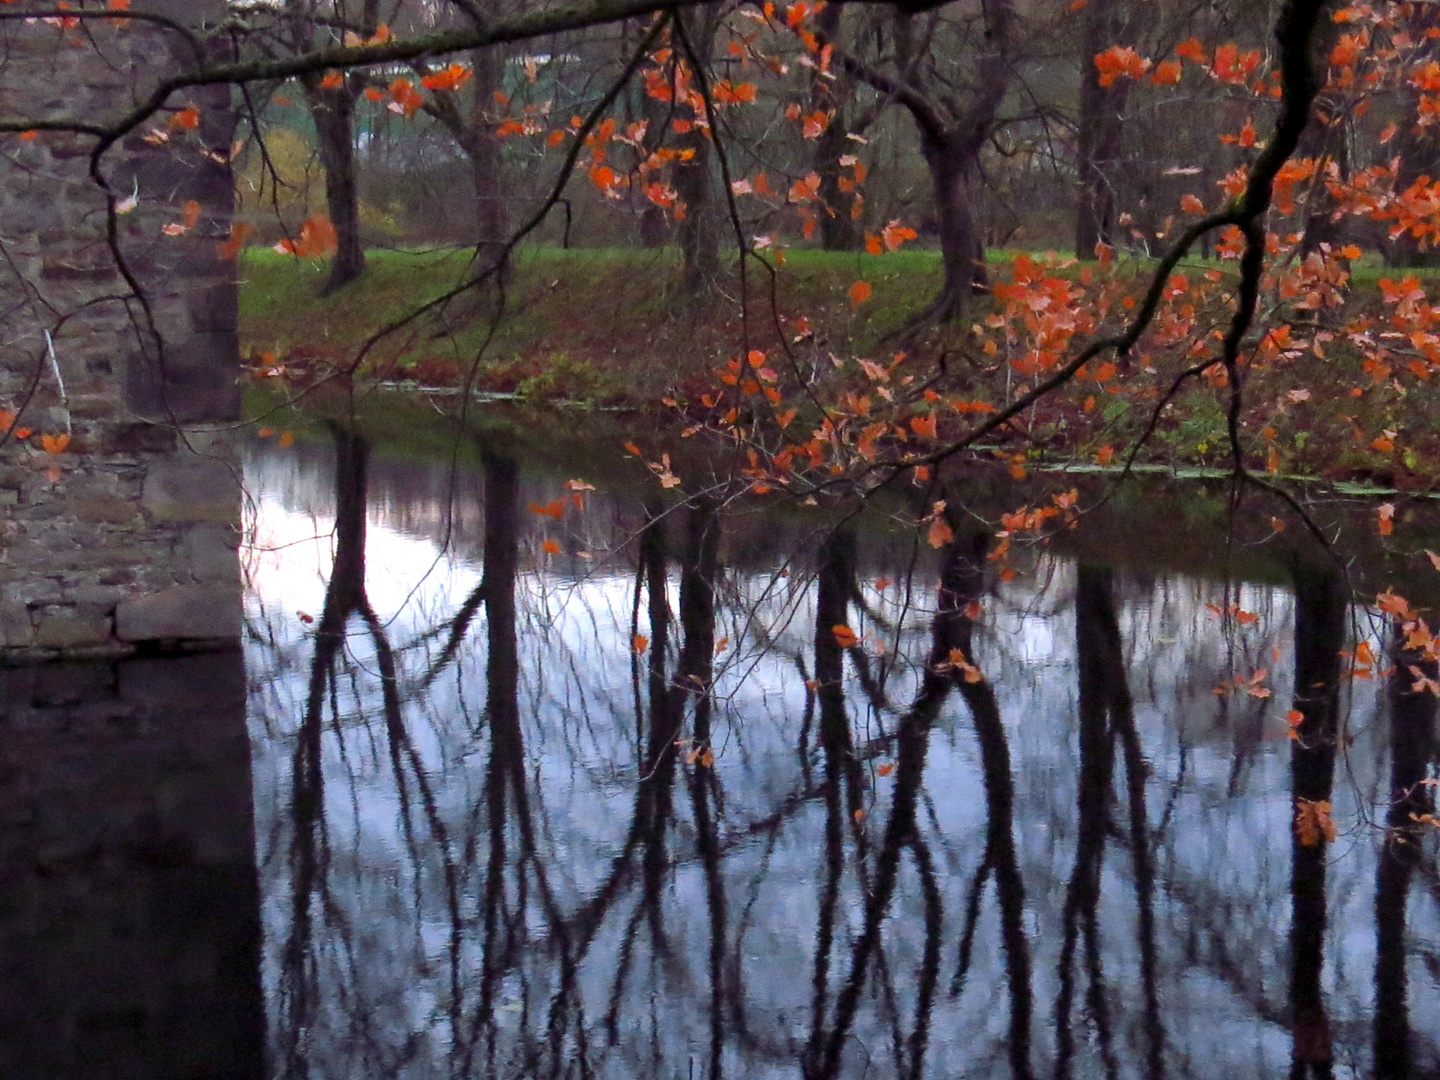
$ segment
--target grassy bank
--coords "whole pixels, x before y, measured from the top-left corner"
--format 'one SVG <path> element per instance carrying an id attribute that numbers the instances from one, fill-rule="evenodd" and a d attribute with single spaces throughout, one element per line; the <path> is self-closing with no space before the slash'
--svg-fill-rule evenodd
<path id="1" fill-rule="evenodd" d="M 257 364 L 280 364 L 294 383 L 351 363 L 376 328 L 394 325 L 365 355 L 363 377 L 513 395 L 531 402 L 646 407 L 672 392 L 693 402 L 717 388 L 713 370 L 742 347 L 773 349 L 782 334 L 793 338 L 807 316 L 818 336 L 805 351 L 822 368 L 828 355 L 882 355 L 894 350 L 888 337 L 931 298 L 941 279 L 937 252 L 910 249 L 877 257 L 846 253 L 792 252 L 775 280 L 752 263 L 742 318 L 740 281 L 732 268 L 705 296 L 678 296 L 679 256 L 674 250 L 531 250 L 520 255 L 498 308 L 493 293 L 460 295 L 411 322 L 405 317 L 465 281 L 469 252 L 371 251 L 365 277 L 327 297 L 322 294 L 327 267 L 264 251 L 247 252 L 242 267 L 242 347 Z M 1341 338 L 1325 359 L 1273 364 L 1250 373 L 1246 422 L 1258 469 L 1277 462 L 1282 472 L 1413 488 L 1428 487 L 1440 471 L 1440 429 L 1424 383 L 1409 379 L 1410 389 L 1370 377 Z M 1144 392 L 1108 397 L 1093 383 L 1075 386 L 1033 411 L 1023 436 L 1012 435 L 1010 450 L 1033 458 L 1105 460 L 1105 447 L 1122 448 L 1147 424 L 1151 408 Z M 1173 466 L 1221 466 L 1227 453 L 1223 390 L 1197 383 L 1155 432 L 1149 460 Z M 998 402 L 1016 389 L 1010 369 L 954 360 L 944 392 Z M 1402 273 L 1363 263 L 1356 265 L 1352 307 L 1378 306 L 1377 279 Z M 872 297 L 856 308 L 848 290 L 861 279 L 873 286 Z M 1129 265 L 1137 275 L 1149 267 L 1139 259 Z M 945 344 L 942 340 L 923 352 L 935 356 Z M 1196 259 L 1190 269 L 1213 266 Z"/>
<path id="2" fill-rule="evenodd" d="M 516 393 L 537 400 L 564 398 L 602 403 L 642 403 L 691 382 L 736 352 L 747 330 L 751 347 L 770 348 L 802 313 L 832 336 L 828 345 L 837 351 L 864 351 L 923 305 L 941 280 L 936 252 L 896 252 L 880 260 L 864 254 L 792 253 L 775 283 L 752 263 L 747 283 L 750 300 L 742 319 L 738 277 L 731 270 L 708 296 L 678 296 L 679 256 L 674 250 L 532 250 L 521 255 L 505 288 L 501 318 L 492 299 L 464 295 L 380 340 L 364 363 L 367 374 L 441 387 L 472 383 L 479 390 Z M 378 327 L 391 324 L 462 283 L 469 268 L 468 252 L 370 251 L 364 278 L 328 296 L 321 295 L 328 267 L 263 250 L 247 252 L 242 267 L 241 348 L 254 359 L 267 352 L 286 364 L 345 363 Z M 874 287 L 873 299 L 855 311 L 846 291 L 862 277 Z"/>

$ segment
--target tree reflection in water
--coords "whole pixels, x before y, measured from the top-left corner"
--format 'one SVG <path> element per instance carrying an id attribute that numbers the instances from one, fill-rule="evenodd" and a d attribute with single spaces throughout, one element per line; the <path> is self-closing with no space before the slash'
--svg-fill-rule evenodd
<path id="1" fill-rule="evenodd" d="M 738 516 L 703 498 L 677 505 L 594 497 L 584 519 L 567 518 L 560 555 L 541 553 L 549 521 L 523 508 L 553 492 L 493 446 L 478 447 L 483 527 L 429 502 L 357 435 L 336 429 L 332 478 L 280 458 L 250 463 L 275 545 L 315 527 L 334 538 L 317 578 L 301 578 L 305 545 L 283 548 L 258 575 L 250 659 L 273 1070 L 284 1076 L 624 1077 L 1117 1076 L 1430 1075 L 1440 1019 L 1407 1005 L 1440 979 L 1434 837 L 1414 824 L 1429 808 L 1436 705 L 1397 673 L 1378 697 L 1360 685 L 1340 693 L 1349 610 L 1334 578 L 1302 569 L 1295 590 L 1124 575 L 1093 560 L 1077 566 L 1048 556 L 1014 582 L 999 582 L 983 536 L 964 531 L 943 550 L 916 558 L 910 535 L 862 516 L 835 530 Z M 1334 803 L 1337 821 L 1353 821 L 1372 787 L 1389 831 L 1335 844 L 1300 842 L 1291 798 Z M 1294 667 L 1271 661 L 1273 698 L 1235 725 L 1213 688 L 1294 638 Z M 1259 619 L 1227 630 L 1204 607 L 1236 598 Z M 319 620 L 308 628 L 290 613 L 322 588 Z M 1342 705 L 1356 739 L 1338 772 Z M 577 551 L 614 553 L 606 566 L 586 564 Z M 1289 741 L 1283 705 L 1303 716 Z M 1373 919 L 1373 949 L 1355 929 Z"/>

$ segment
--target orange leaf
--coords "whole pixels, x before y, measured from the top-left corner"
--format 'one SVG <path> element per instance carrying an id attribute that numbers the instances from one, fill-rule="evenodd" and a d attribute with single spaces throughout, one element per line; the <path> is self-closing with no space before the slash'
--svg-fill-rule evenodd
<path id="1" fill-rule="evenodd" d="M 1151 61 L 1138 55 L 1132 47 L 1115 45 L 1094 57 L 1094 63 L 1099 75 L 1099 84 L 1103 87 L 1111 86 L 1121 76 L 1138 80 L 1151 66 Z"/>
<path id="2" fill-rule="evenodd" d="M 857 281 L 848 289 L 848 295 L 852 305 L 857 307 L 870 299 L 872 294 L 872 287 L 869 283 L 862 281 Z"/>
<path id="3" fill-rule="evenodd" d="M 278 440 L 278 445 L 283 449 L 287 449 L 294 444 L 294 436 L 293 431 L 287 430 L 282 432 Z"/>
<path id="4" fill-rule="evenodd" d="M 200 111 L 195 105 L 190 105 L 174 114 L 170 121 L 170 126 L 193 130 L 199 127 L 200 120 Z"/>
<path id="5" fill-rule="evenodd" d="M 298 239 L 292 242 L 291 251 L 299 257 L 318 258 L 333 255 L 338 247 L 338 234 L 327 216 L 315 215 L 303 221 Z"/>
<path id="6" fill-rule="evenodd" d="M 1198 37 L 1192 37 L 1176 46 L 1175 51 L 1176 55 L 1189 59 L 1196 63 L 1204 64 L 1208 63 L 1204 50 Z"/>
<path id="7" fill-rule="evenodd" d="M 1298 797 L 1295 802 L 1294 829 L 1301 846 L 1318 846 L 1323 839 L 1328 842 L 1335 840 L 1338 835 L 1338 830 L 1331 815 L 1332 805 L 1328 800 L 1311 800 Z"/>
<path id="8" fill-rule="evenodd" d="M 859 639 L 855 633 L 847 624 L 834 624 L 831 629 L 836 643 L 843 648 L 855 647 Z"/>
<path id="9" fill-rule="evenodd" d="M 635 634 L 632 638 L 631 645 L 632 651 L 636 654 L 642 653 L 648 646 L 649 640 L 646 636 L 639 634 Z"/>
<path id="10" fill-rule="evenodd" d="M 895 770 L 895 763 L 890 762 L 879 765 L 876 770 L 877 774 L 882 777 L 890 775 Z"/>
<path id="11" fill-rule="evenodd" d="M 1180 205 L 1185 212 L 1190 213 L 1203 214 L 1205 210 L 1203 202 L 1194 194 L 1188 193 L 1182 197 Z"/>
<path id="12" fill-rule="evenodd" d="M 886 249 L 892 251 L 897 249 L 908 240 L 917 239 L 918 235 L 914 229 L 903 225 L 898 219 L 893 219 L 883 228 L 881 233 Z"/>
<path id="13" fill-rule="evenodd" d="M 344 74 L 336 69 L 328 72 L 322 79 L 319 84 L 320 88 L 325 89 L 337 89 L 344 85 Z"/>
<path id="14" fill-rule="evenodd" d="M 618 175 L 608 166 L 600 165 L 593 167 L 589 170 L 589 175 L 596 187 L 607 192 L 615 186 L 618 180 Z"/>
<path id="15" fill-rule="evenodd" d="M 421 82 L 425 88 L 435 90 L 456 90 L 473 76 L 472 70 L 460 63 L 452 63 L 438 71 L 423 76 Z"/>
<path id="16" fill-rule="evenodd" d="M 1158 85 L 1175 85 L 1181 81 L 1182 71 L 1181 64 L 1174 60 L 1166 60 L 1157 64 L 1151 75 L 1151 82 Z"/>
<path id="17" fill-rule="evenodd" d="M 1379 534 L 1387 537 L 1393 533 L 1393 521 L 1396 509 L 1393 503 L 1386 503 L 1377 508 L 1377 526 Z"/>
<path id="18" fill-rule="evenodd" d="M 554 539 L 546 539 L 542 544 L 542 549 L 545 553 L 553 555 L 560 553 L 560 545 Z"/>
<path id="19" fill-rule="evenodd" d="M 68 432 L 55 435 L 41 435 L 42 448 L 51 455 L 57 455 L 63 452 L 69 445 L 71 437 Z"/>
<path id="20" fill-rule="evenodd" d="M 927 535 L 927 542 L 934 548 L 940 548 L 951 542 L 954 536 L 953 530 L 942 516 L 937 515 L 931 522 Z"/>
<path id="21" fill-rule="evenodd" d="M 198 221 L 201 213 L 201 206 L 199 202 L 192 199 L 185 202 L 182 208 L 184 219 L 186 229 L 193 228 Z"/>
<path id="22" fill-rule="evenodd" d="M 222 258 L 231 261 L 235 260 L 243 250 L 244 242 L 252 230 L 252 226 L 247 222 L 232 222 L 229 239 L 219 243 L 218 248 Z"/>
<path id="23" fill-rule="evenodd" d="M 528 509 L 536 515 L 551 517 L 558 521 L 562 519 L 564 514 L 565 504 L 564 499 L 557 499 L 543 505 L 531 501 L 528 505 Z"/>

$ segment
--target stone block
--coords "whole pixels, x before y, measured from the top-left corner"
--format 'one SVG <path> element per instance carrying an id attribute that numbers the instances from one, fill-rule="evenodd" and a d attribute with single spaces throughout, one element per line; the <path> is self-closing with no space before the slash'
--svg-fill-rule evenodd
<path id="1" fill-rule="evenodd" d="M 190 529 L 186 537 L 184 548 L 191 574 L 197 581 L 235 584 L 239 580 L 238 531 L 231 527 L 200 525 Z"/>
<path id="2" fill-rule="evenodd" d="M 110 639 L 110 620 L 100 609 L 85 607 L 69 608 L 49 608 L 41 613 L 34 630 L 34 644 L 45 648 L 70 649 L 101 645 Z"/>
<path id="3" fill-rule="evenodd" d="M 24 603 L 7 599 L 0 603 L 0 648 L 13 649 L 29 648 L 34 645 L 34 629 L 27 609 Z"/>
<path id="4" fill-rule="evenodd" d="M 122 602 L 116 609 L 116 636 L 123 641 L 238 639 L 241 632 L 241 591 L 238 585 L 195 584 L 179 586 Z"/>
<path id="5" fill-rule="evenodd" d="M 45 576 L 32 575 L 25 580 L 6 587 L 6 600 L 35 607 L 58 603 L 63 600 L 63 587 L 59 581 Z"/>
<path id="6" fill-rule="evenodd" d="M 141 504 L 153 521 L 182 521 L 233 524 L 239 519 L 240 486 L 236 471 L 226 463 L 201 459 L 161 463 L 152 467 L 145 478 Z"/>
<path id="7" fill-rule="evenodd" d="M 135 502 L 116 495 L 72 496 L 70 503 L 73 514 L 77 521 L 96 523 L 122 523 L 135 520 L 139 515 L 139 508 Z"/>
<path id="8" fill-rule="evenodd" d="M 173 426 L 147 423 L 127 423 L 110 426 L 102 442 L 102 451 L 108 454 L 121 453 L 168 453 L 177 447 L 177 432 Z M 113 403 L 107 403 L 108 407 L 113 409 Z"/>
<path id="9" fill-rule="evenodd" d="M 125 358 L 125 402 L 138 415 L 157 421 L 200 422 L 233 420 L 240 411 L 240 390 L 238 380 L 238 340 L 234 331 L 198 333 L 172 343 L 167 347 L 163 365 L 155 358 L 136 351 Z M 213 242 L 206 249 L 214 250 Z"/>
<path id="10" fill-rule="evenodd" d="M 238 330 L 238 285 L 232 281 L 224 281 L 218 284 L 196 289 L 187 302 L 191 331 L 198 334 L 211 333 L 230 333 Z"/>

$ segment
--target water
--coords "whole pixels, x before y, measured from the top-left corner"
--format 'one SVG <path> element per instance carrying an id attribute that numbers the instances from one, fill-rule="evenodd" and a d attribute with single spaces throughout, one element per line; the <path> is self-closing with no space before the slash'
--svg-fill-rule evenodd
<path id="1" fill-rule="evenodd" d="M 259 1076 L 312 1077 L 1223 1077 L 1440 1075 L 1440 893 L 1436 830 L 1386 834 L 1427 809 L 1435 750 L 1435 701 L 1400 679 L 1344 679 L 1339 649 L 1386 648 L 1389 630 L 1346 603 L 1330 565 L 1251 548 L 1202 565 L 1177 525 L 1090 521 L 1051 548 L 1017 551 L 1008 582 L 980 540 L 934 552 L 894 519 L 904 499 L 836 528 L 830 509 L 680 503 L 589 449 L 566 462 L 407 462 L 344 437 L 334 446 L 255 452 L 245 467 L 256 515 L 244 654 L 7 674 L 1 768 L 6 845 L 0 912 L 0 1076 Z M 1337 835 L 1297 836 L 1295 799 L 1330 805 Z M 598 490 L 572 502 L 562 483 L 590 465 Z M 1194 514 L 1195 550 L 1218 547 Z"/>

